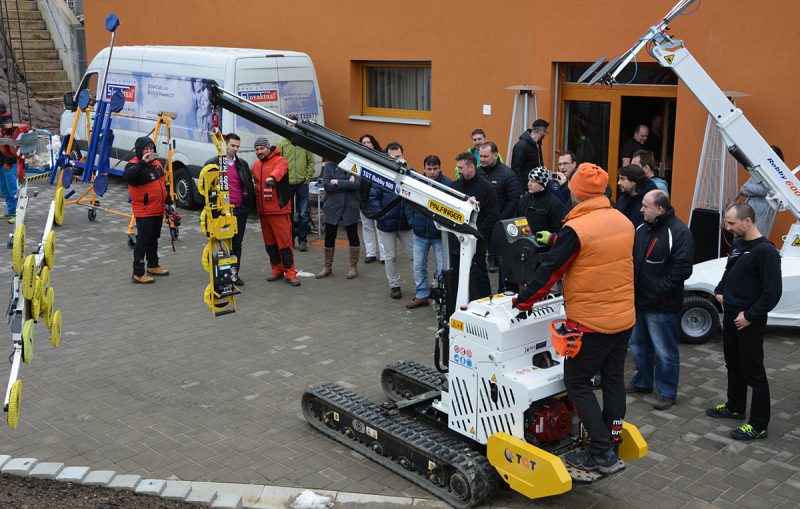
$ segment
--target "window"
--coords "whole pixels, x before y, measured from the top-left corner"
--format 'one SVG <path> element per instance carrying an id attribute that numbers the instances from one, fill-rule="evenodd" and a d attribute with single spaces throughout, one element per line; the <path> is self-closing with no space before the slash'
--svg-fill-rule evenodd
<path id="1" fill-rule="evenodd" d="M 366 63 L 361 65 L 361 81 L 362 85 L 361 106 L 363 115 L 381 116 L 417 119 L 430 119 L 431 103 L 431 66 L 429 61 L 419 63 Z"/>

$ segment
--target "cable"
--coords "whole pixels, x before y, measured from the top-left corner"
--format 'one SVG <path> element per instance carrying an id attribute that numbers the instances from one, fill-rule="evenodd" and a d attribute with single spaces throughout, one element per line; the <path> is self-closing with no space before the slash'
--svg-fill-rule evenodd
<path id="1" fill-rule="evenodd" d="M 634 56 L 633 60 L 634 64 L 634 72 L 632 77 L 631 80 L 625 83 L 619 83 L 622 84 L 627 85 L 632 84 L 635 80 L 638 73 L 638 61 L 635 55 Z"/>
<path id="2" fill-rule="evenodd" d="M 681 13 L 681 15 L 687 16 L 693 14 L 700 8 L 702 1 L 703 0 L 697 0 L 697 5 L 690 11 Z"/>

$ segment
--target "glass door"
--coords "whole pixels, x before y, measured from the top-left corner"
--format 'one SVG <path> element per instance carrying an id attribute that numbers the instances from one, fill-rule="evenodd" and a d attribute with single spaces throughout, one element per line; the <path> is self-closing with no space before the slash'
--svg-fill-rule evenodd
<path id="1" fill-rule="evenodd" d="M 562 145 L 575 153 L 576 160 L 582 162 L 591 162 L 603 168 L 608 168 L 609 154 L 609 131 L 611 112 L 611 102 L 569 100 L 564 102 L 564 136 Z"/>

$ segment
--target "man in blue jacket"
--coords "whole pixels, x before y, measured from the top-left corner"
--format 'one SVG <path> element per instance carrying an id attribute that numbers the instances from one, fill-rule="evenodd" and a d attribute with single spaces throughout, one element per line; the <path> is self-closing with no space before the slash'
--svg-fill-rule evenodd
<path id="1" fill-rule="evenodd" d="M 667 194 L 660 190 L 652 190 L 643 197 L 641 210 L 644 220 L 635 231 L 633 255 L 636 323 L 632 333 L 630 348 L 637 370 L 631 382 L 626 388 L 627 393 L 652 393 L 654 383 L 659 395 L 653 407 L 659 410 L 667 410 L 675 404 L 679 377 L 679 335 L 678 314 L 682 306 L 684 282 L 693 272 L 694 244 L 692 233 L 675 214 Z"/>
<path id="2" fill-rule="evenodd" d="M 430 285 L 428 273 L 428 251 L 433 248 L 435 264 L 435 277 L 438 277 L 442 270 L 443 263 L 442 258 L 442 248 L 441 231 L 437 229 L 434 221 L 424 214 L 412 211 L 412 228 L 414 236 L 413 258 L 414 274 L 416 289 L 415 297 L 405 305 L 407 309 L 414 309 L 429 305 L 430 293 Z M 423 163 L 425 176 L 446 186 L 452 186 L 452 180 L 441 173 L 441 159 L 435 155 L 430 155 L 425 158 Z"/>

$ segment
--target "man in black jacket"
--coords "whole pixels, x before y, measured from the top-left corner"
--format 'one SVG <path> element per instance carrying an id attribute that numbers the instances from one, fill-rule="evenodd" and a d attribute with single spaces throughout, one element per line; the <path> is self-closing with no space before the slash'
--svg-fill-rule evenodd
<path id="1" fill-rule="evenodd" d="M 548 133 L 549 123 L 542 119 L 538 119 L 533 122 L 532 127 L 521 134 L 512 151 L 511 167 L 517 176 L 520 185 L 520 189 L 526 189 L 528 172 L 535 167 L 544 166 L 543 155 L 541 145 L 543 139 Z"/>
<path id="2" fill-rule="evenodd" d="M 479 157 L 480 161 L 479 174 L 489 181 L 496 193 L 499 212 L 498 221 L 514 217 L 518 200 L 523 191 L 518 185 L 517 178 L 513 171 L 499 160 L 498 149 L 495 143 L 488 141 L 479 147 Z M 489 242 L 488 249 L 488 272 L 498 272 L 494 247 Z M 505 291 L 502 274 L 499 277 L 499 285 L 498 292 Z"/>
<path id="3" fill-rule="evenodd" d="M 237 156 L 240 145 L 240 137 L 234 133 L 229 133 L 224 136 L 226 143 L 226 154 L 224 160 L 228 177 L 229 197 L 230 201 L 233 206 L 233 213 L 237 219 L 237 232 L 232 239 L 232 253 L 237 257 L 236 270 L 236 286 L 243 286 L 244 282 L 240 276 L 241 257 L 243 241 L 248 215 L 254 204 L 255 194 L 252 174 L 248 163 Z M 219 163 L 219 157 L 212 157 L 206 161 L 205 165 Z"/>
<path id="4" fill-rule="evenodd" d="M 652 393 L 654 382 L 659 396 L 653 406 L 657 410 L 665 410 L 675 405 L 679 375 L 679 335 L 678 314 L 682 306 L 684 281 L 691 275 L 693 267 L 694 243 L 691 232 L 675 214 L 667 194 L 660 190 L 652 190 L 643 197 L 641 211 L 645 220 L 636 230 L 633 250 L 636 321 L 631 338 L 631 351 L 637 370 L 631 382 L 626 388 L 627 393 Z"/>
<path id="5" fill-rule="evenodd" d="M 491 296 L 491 288 L 486 265 L 486 259 L 487 242 L 498 219 L 499 212 L 496 194 L 490 182 L 478 174 L 474 157 L 467 151 L 456 156 L 457 167 L 461 178 L 455 181 L 452 188 L 476 199 L 480 206 L 476 225 L 483 238 L 478 238 L 476 252 L 472 262 L 470 274 L 470 300 Z M 458 262 L 460 245 L 451 233 L 449 247 L 452 267 L 459 268 Z"/>
<path id="6" fill-rule="evenodd" d="M 554 233 L 561 229 L 564 212 L 564 205 L 547 184 L 550 179 L 550 173 L 546 167 L 533 168 L 529 173 L 527 192 L 519 201 L 516 216 L 525 216 L 532 232 L 537 233 L 543 231 Z"/>
<path id="7" fill-rule="evenodd" d="M 620 192 L 618 198 L 615 208 L 624 214 L 633 223 L 634 227 L 638 227 L 643 221 L 641 209 L 644 195 L 650 191 L 657 188 L 644 173 L 641 167 L 634 165 L 622 166 L 618 171 L 618 184 Z"/>
<path id="8" fill-rule="evenodd" d="M 770 397 L 768 381 L 765 370 L 763 346 L 767 315 L 779 302 L 782 292 L 781 258 L 774 245 L 760 233 L 755 224 L 755 213 L 748 204 L 738 203 L 728 209 L 724 217 L 724 228 L 735 236 L 731 246 L 725 271 L 715 291 L 716 300 L 723 306 L 723 347 L 728 376 L 727 401 L 707 410 L 707 416 L 718 418 L 745 419 L 747 388 L 752 387 L 751 408 L 749 422 L 731 431 L 730 437 L 737 440 L 749 440 L 766 438 L 770 415 Z"/>

